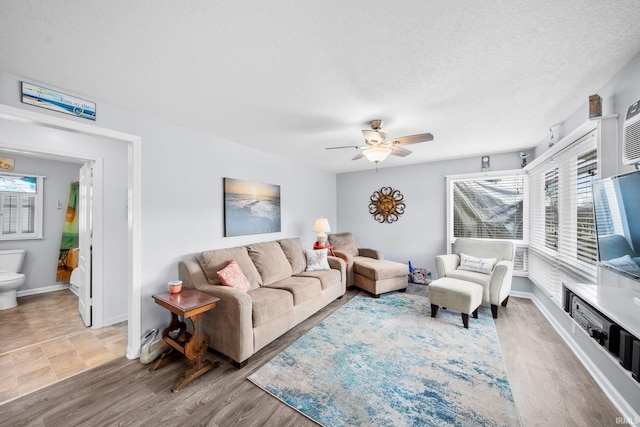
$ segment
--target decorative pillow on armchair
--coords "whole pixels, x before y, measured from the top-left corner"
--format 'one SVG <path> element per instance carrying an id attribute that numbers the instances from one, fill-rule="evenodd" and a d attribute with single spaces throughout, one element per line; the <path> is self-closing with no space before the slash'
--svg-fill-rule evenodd
<path id="1" fill-rule="evenodd" d="M 496 258 L 478 258 L 461 253 L 460 256 L 460 264 L 459 269 L 482 273 L 486 274 L 490 274 L 496 262 Z"/>
<path id="2" fill-rule="evenodd" d="M 306 271 L 329 270 L 330 268 L 327 257 L 328 255 L 328 249 L 321 249 L 317 250 L 306 250 L 307 263 L 307 267 Z"/>
<path id="3" fill-rule="evenodd" d="M 247 292 L 250 288 L 250 284 L 247 278 L 242 271 L 236 261 L 231 260 L 226 267 L 218 271 L 217 274 L 221 281 L 223 285 L 231 287 L 243 292 Z"/>

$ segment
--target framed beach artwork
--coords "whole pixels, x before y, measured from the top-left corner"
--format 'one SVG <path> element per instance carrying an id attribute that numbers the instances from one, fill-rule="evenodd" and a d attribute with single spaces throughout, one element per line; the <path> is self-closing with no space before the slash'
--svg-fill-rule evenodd
<path id="1" fill-rule="evenodd" d="M 95 103 L 79 98 L 29 83 L 22 81 L 22 102 L 28 104 L 67 114 L 92 120 L 96 120 L 96 107 Z"/>
<path id="2" fill-rule="evenodd" d="M 224 178 L 224 209 L 225 237 L 254 234 L 281 232 L 280 186 L 230 178 Z"/>

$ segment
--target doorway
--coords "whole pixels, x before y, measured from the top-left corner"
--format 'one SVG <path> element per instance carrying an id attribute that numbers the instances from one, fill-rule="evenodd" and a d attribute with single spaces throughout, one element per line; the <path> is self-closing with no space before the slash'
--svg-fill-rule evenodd
<path id="1" fill-rule="evenodd" d="M 141 340 L 141 273 L 140 269 L 141 253 L 141 233 L 140 229 L 141 217 L 140 207 L 141 171 L 141 137 L 62 118 L 0 104 L 0 118 L 10 123 L 41 129 L 50 128 L 67 133 L 71 136 L 85 135 L 92 138 L 127 144 L 127 218 L 128 262 L 127 277 L 128 301 L 127 318 L 128 322 L 127 333 L 127 357 L 131 359 L 139 357 Z M 94 278 L 93 286 L 94 290 L 94 328 L 101 328 L 104 324 L 105 302 L 103 298 L 96 298 L 103 295 L 103 282 L 104 258 L 103 237 L 101 233 L 104 220 L 99 214 L 102 210 L 97 207 L 94 222 L 93 256 Z M 94 184 L 96 192 L 100 191 L 103 177 L 103 168 L 102 159 L 93 154 L 84 155 L 75 150 L 52 141 L 39 145 L 33 141 L 17 146 L 0 140 L 0 144 L 8 149 L 37 152 L 49 155 L 83 159 L 94 162 Z M 96 200 L 100 200 L 103 194 L 96 194 Z M 16 140 L 23 139 L 16 135 Z"/>

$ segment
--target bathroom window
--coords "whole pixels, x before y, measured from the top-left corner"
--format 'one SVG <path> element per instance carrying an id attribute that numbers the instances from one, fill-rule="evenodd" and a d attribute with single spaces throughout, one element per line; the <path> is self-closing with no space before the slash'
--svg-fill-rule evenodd
<path id="1" fill-rule="evenodd" d="M 43 191 L 43 177 L 39 176 L 14 175 L 10 174 L 0 174 L 0 240 L 13 240 L 43 238 L 42 223 L 43 215 L 42 211 Z"/>

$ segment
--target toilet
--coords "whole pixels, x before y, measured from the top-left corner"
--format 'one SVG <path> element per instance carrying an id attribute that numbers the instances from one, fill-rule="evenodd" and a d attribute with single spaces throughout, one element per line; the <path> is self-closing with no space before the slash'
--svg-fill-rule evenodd
<path id="1" fill-rule="evenodd" d="M 17 300 L 16 291 L 25 281 L 25 275 L 20 273 L 25 255 L 25 250 L 0 250 L 0 310 L 6 310 L 17 306 Z"/>

